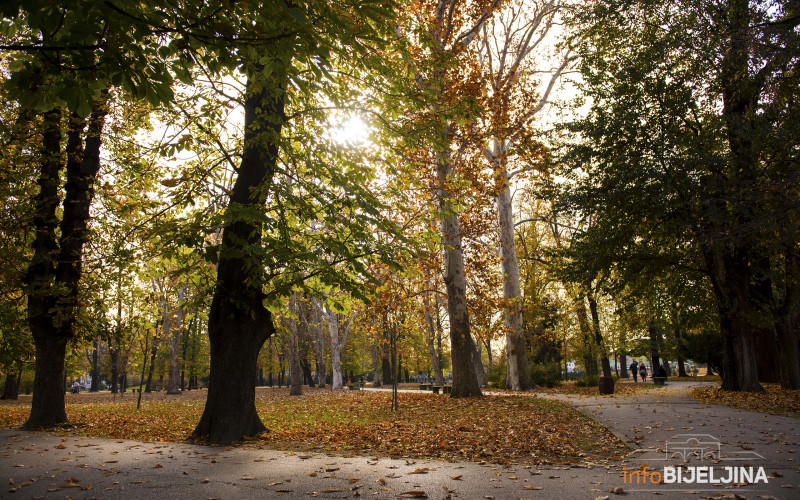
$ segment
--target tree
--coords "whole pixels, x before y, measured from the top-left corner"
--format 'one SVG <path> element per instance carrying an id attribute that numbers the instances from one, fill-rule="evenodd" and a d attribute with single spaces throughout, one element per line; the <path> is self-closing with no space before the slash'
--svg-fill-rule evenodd
<path id="1" fill-rule="evenodd" d="M 74 335 L 78 290 L 82 269 L 82 252 L 87 236 L 87 224 L 96 176 L 100 166 L 100 148 L 109 99 L 115 97 L 110 88 L 118 83 L 130 93 L 157 103 L 171 98 L 171 77 L 156 44 L 143 42 L 154 34 L 147 23 L 105 4 L 81 3 L 62 8 L 46 8 L 38 2 L 24 4 L 13 2 L 3 5 L 3 17 L 9 20 L 1 49 L 10 54 L 7 86 L 10 96 L 27 112 L 38 116 L 41 147 L 35 204 L 33 255 L 26 274 L 27 314 L 36 347 L 36 370 L 31 414 L 24 427 L 31 429 L 65 423 L 63 376 L 66 344 Z M 65 191 L 62 214 L 59 220 L 59 188 Z M 66 180 L 62 188 L 60 173 L 66 170 Z M 144 4 L 133 8 L 139 12 L 146 10 Z"/>
<path id="2" fill-rule="evenodd" d="M 341 356 L 348 339 L 353 322 L 358 313 L 357 309 L 351 310 L 348 313 L 344 311 L 338 313 L 337 309 L 342 306 L 336 302 L 341 301 L 343 297 L 337 296 L 329 296 L 321 310 L 321 313 L 324 318 L 330 334 L 331 358 L 332 380 L 332 390 L 343 390 L 343 383 L 341 363 Z"/>
<path id="3" fill-rule="evenodd" d="M 319 116 L 319 93 L 332 93 L 347 86 L 328 72 L 334 64 L 352 64 L 351 72 L 363 71 L 365 64 L 381 61 L 366 44 L 378 32 L 384 34 L 390 14 L 376 3 L 331 5 L 322 2 L 305 5 L 303 10 L 283 5 L 268 5 L 252 12 L 253 33 L 273 41 L 258 51 L 248 51 L 239 68 L 248 78 L 245 94 L 244 144 L 236 178 L 225 213 L 216 284 L 209 317 L 211 356 L 209 392 L 204 413 L 194 432 L 214 443 L 225 443 L 265 431 L 254 406 L 258 351 L 274 330 L 267 302 L 276 303 L 314 275 L 326 286 L 335 284 L 357 294 L 360 283 L 351 277 L 363 274 L 365 269 L 359 260 L 376 251 L 371 245 L 376 231 L 391 230 L 391 225 L 381 221 L 377 199 L 372 195 L 362 166 L 349 164 L 346 177 L 322 156 L 328 150 L 324 147 L 306 149 L 320 129 L 310 120 Z M 311 220 L 322 222 L 323 231 L 310 231 Z"/>
<path id="4" fill-rule="evenodd" d="M 483 153 L 494 172 L 496 179 L 496 206 L 500 260 L 503 277 L 503 295 L 506 302 L 504 317 L 506 332 L 506 388 L 513 390 L 529 390 L 532 386 L 527 360 L 527 348 L 523 331 L 522 294 L 514 228 L 515 221 L 511 188 L 516 176 L 535 168 L 541 148 L 533 138 L 532 122 L 534 117 L 548 102 L 552 88 L 567 66 L 569 51 L 564 53 L 553 69 L 544 69 L 547 37 L 554 25 L 560 6 L 557 2 L 547 0 L 536 2 L 509 2 L 492 21 L 483 24 L 480 45 L 480 69 L 484 76 L 486 101 L 478 121 L 479 134 L 486 138 Z M 537 96 L 535 75 L 545 71 L 550 73 L 542 94 Z M 512 171 L 508 168 L 515 164 L 520 167 Z"/>
<path id="5" fill-rule="evenodd" d="M 756 335 L 768 343 L 776 328 L 759 328 L 759 316 L 776 325 L 772 295 L 757 290 L 771 274 L 770 264 L 787 255 L 785 241 L 798 241 L 794 226 L 778 223 L 787 213 L 792 221 L 798 211 L 779 186 L 791 186 L 798 173 L 795 159 L 797 135 L 787 131 L 794 123 L 791 112 L 797 88 L 791 68 L 796 64 L 796 17 L 788 3 L 778 2 L 771 7 L 734 0 L 720 4 L 677 2 L 602 2 L 592 5 L 583 19 L 585 30 L 576 46 L 583 57 L 581 67 L 586 92 L 593 101 L 588 117 L 570 128 L 580 138 L 570 149 L 572 201 L 566 204 L 595 218 L 593 227 L 586 230 L 575 248 L 583 247 L 582 263 L 592 262 L 590 272 L 613 268 L 624 281 L 638 271 L 652 273 L 691 270 L 709 282 L 716 298 L 724 353 L 723 388 L 753 392 L 760 390 L 755 350 Z M 625 46 L 609 43 L 612 38 L 629 40 Z M 649 21 L 655 17 L 661 20 L 657 26 Z"/>

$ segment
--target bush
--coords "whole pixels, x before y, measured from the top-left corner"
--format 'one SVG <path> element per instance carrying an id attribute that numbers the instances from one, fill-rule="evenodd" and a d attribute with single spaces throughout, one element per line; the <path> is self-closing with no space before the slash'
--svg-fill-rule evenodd
<path id="1" fill-rule="evenodd" d="M 576 387 L 598 387 L 599 381 L 599 375 L 588 375 L 576 380 Z"/>
<path id="2" fill-rule="evenodd" d="M 504 389 L 506 384 L 506 364 L 504 356 L 501 361 L 493 365 L 490 369 L 487 374 L 487 380 L 491 386 L 495 388 Z"/>
<path id="3" fill-rule="evenodd" d="M 551 362 L 552 363 L 538 363 L 530 365 L 530 372 L 532 381 L 536 386 L 552 387 L 560 386 L 562 379 L 562 373 L 559 365 Z"/>

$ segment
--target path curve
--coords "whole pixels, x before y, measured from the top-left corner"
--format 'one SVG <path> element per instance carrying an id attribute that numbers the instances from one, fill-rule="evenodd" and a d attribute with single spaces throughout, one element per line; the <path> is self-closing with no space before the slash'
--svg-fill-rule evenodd
<path id="1" fill-rule="evenodd" d="M 632 447 L 631 453 L 618 464 L 535 467 L 378 458 L 347 457 L 262 450 L 250 450 L 169 443 L 160 444 L 90 438 L 64 438 L 43 433 L 0 430 L 0 477 L 9 484 L 0 488 L 0 498 L 146 499 L 249 498 L 412 498 L 423 493 L 433 499 L 461 498 L 474 499 L 556 498 L 573 499 L 614 497 L 635 498 L 752 498 L 800 498 L 800 419 L 770 415 L 703 404 L 688 397 L 691 383 L 675 382 L 666 387 L 629 396 L 591 397 L 541 395 L 548 398 L 562 400 L 602 423 Z M 665 466 L 709 466 L 720 468 L 728 465 L 764 467 L 769 481 L 745 486 L 721 485 L 629 484 L 630 472 L 644 465 L 660 471 Z M 677 436 L 692 434 L 716 437 L 722 456 L 701 461 L 695 458 L 666 460 L 665 447 Z M 735 460 L 748 453 L 747 461 Z"/>

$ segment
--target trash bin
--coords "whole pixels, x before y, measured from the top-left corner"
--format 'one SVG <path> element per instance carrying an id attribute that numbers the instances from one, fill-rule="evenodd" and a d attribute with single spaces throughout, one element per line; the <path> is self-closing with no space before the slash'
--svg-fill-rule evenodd
<path id="1" fill-rule="evenodd" d="M 601 376 L 599 380 L 598 386 L 600 394 L 614 394 L 614 382 L 613 378 Z"/>

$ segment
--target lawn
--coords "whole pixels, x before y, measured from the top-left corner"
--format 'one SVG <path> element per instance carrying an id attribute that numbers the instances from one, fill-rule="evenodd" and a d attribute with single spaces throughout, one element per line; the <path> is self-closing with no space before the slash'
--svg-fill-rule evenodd
<path id="1" fill-rule="evenodd" d="M 625 446 L 603 427 L 562 403 L 527 397 L 492 396 L 475 399 L 454 399 L 441 395 L 410 393 L 399 393 L 400 411 L 394 415 L 390 409 L 390 393 L 365 391 L 333 391 L 305 388 L 303 397 L 289 397 L 287 389 L 258 388 L 257 393 L 257 409 L 269 432 L 262 436 L 244 441 L 241 446 L 273 449 L 387 456 L 482 461 L 497 463 L 587 463 L 619 458 L 626 450 Z M 146 395 L 140 411 L 136 411 L 136 397 L 131 393 L 114 399 L 110 394 L 67 395 L 67 414 L 73 427 L 56 431 L 64 434 L 150 441 L 191 441 L 190 435 L 203 410 L 205 391 L 191 391 L 179 396 L 167 396 L 162 393 Z M 0 403 L 0 427 L 16 427 L 21 426 L 30 411 L 29 398 L 21 397 L 21 401 Z"/>

